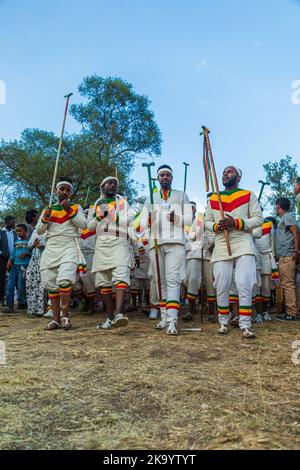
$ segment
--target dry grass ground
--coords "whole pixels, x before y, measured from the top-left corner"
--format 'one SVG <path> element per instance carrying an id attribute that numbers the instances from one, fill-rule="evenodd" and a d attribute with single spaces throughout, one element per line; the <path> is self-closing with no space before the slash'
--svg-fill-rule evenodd
<path id="1" fill-rule="evenodd" d="M 300 442 L 300 398 L 299 381 L 300 365 L 293 365 L 291 360 L 293 340 L 300 340 L 300 325 L 274 322 L 256 326 L 257 340 L 242 340 L 240 330 L 231 330 L 227 337 L 216 336 L 216 326 L 203 322 L 203 332 L 183 332 L 177 337 L 169 337 L 163 332 L 154 330 L 155 323 L 142 315 L 132 314 L 127 328 L 103 332 L 95 329 L 99 316 L 85 317 L 75 313 L 73 317 L 74 329 L 69 331 L 44 332 L 45 319 L 30 319 L 22 315 L 0 316 L 0 338 L 6 342 L 7 365 L 0 365 L 0 449 L 254 449 L 298 449 Z"/>

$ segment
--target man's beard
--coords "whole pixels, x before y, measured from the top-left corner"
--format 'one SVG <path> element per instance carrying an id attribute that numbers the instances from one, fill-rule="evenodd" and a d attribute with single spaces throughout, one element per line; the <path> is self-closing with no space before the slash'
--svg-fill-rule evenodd
<path id="1" fill-rule="evenodd" d="M 114 197 L 116 195 L 116 191 L 114 190 L 108 190 L 104 192 L 104 195 L 110 197 Z"/>
<path id="2" fill-rule="evenodd" d="M 225 188 L 230 187 L 237 185 L 237 177 L 235 176 L 231 178 L 228 181 L 224 182 L 223 183 L 223 184 Z"/>
<path id="3" fill-rule="evenodd" d="M 169 190 L 171 187 L 171 182 L 161 182 L 163 183 L 159 183 L 161 184 L 161 188 L 164 190 Z"/>

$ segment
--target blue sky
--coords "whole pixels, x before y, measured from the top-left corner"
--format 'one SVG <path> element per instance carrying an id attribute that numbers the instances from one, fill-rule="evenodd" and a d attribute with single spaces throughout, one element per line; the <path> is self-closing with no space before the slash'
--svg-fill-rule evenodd
<path id="1" fill-rule="evenodd" d="M 300 106 L 292 103 L 292 82 L 300 79 L 299 40 L 300 2 L 293 0 L 209 0 L 68 0 L 0 0 L 0 79 L 6 84 L 6 105 L 0 104 L 0 137 L 7 139 L 17 138 L 25 127 L 39 127 L 59 134 L 64 104 L 63 95 L 71 90 L 75 93 L 72 102 L 79 102 L 77 88 L 83 77 L 95 73 L 102 76 L 120 76 L 133 84 L 137 92 L 148 95 L 159 126 L 163 134 L 162 156 L 156 164 L 169 163 L 174 169 L 174 188 L 183 188 L 183 161 L 189 162 L 188 193 L 191 199 L 203 202 L 205 198 L 202 158 L 202 143 L 198 133 L 203 123 L 212 129 L 211 141 L 219 176 L 224 166 L 234 163 L 243 170 L 242 187 L 259 192 L 258 180 L 264 177 L 262 164 L 290 153 L 299 164 L 300 158 Z M 139 161 L 134 177 L 147 184 L 146 174 Z M 78 130 L 76 123 L 69 117 L 66 128 L 69 133 Z"/>

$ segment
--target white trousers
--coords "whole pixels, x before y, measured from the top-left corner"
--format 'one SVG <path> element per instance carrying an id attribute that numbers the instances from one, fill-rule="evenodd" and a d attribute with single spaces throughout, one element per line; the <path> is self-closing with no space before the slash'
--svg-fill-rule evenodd
<path id="1" fill-rule="evenodd" d="M 184 245 L 178 244 L 163 244 L 158 247 L 158 253 L 160 270 L 162 297 L 161 311 L 163 315 L 166 308 L 166 313 L 167 319 L 178 320 L 178 315 L 180 303 L 180 293 L 181 285 L 186 276 L 186 250 Z M 151 248 L 150 252 L 151 272 L 154 274 L 156 286 L 157 284 L 157 280 L 156 261 L 155 250 Z"/>
<path id="2" fill-rule="evenodd" d="M 204 262 L 204 282 L 206 289 L 207 297 L 207 301 L 210 302 L 215 302 L 216 292 L 215 288 L 214 287 L 213 270 L 213 266 L 211 262 L 210 261 L 205 259 Z"/>
<path id="3" fill-rule="evenodd" d="M 151 260 L 149 261 L 148 276 L 150 287 L 150 303 L 152 307 L 157 309 L 160 307 L 157 289 L 156 280 L 156 279 L 152 270 L 152 264 Z"/>
<path id="4" fill-rule="evenodd" d="M 262 274 L 261 277 L 261 295 L 263 299 L 263 301 L 267 301 L 266 302 L 270 299 L 271 295 L 271 291 L 272 283 L 271 274 Z"/>
<path id="5" fill-rule="evenodd" d="M 198 259 L 194 258 L 196 259 L 188 259 L 187 262 L 187 270 L 186 281 L 187 293 L 189 299 L 189 294 L 196 299 L 200 288 L 202 283 L 202 259 Z"/>
<path id="6" fill-rule="evenodd" d="M 49 269 L 41 269 L 41 276 L 42 282 L 45 288 L 49 290 L 58 290 L 60 285 L 70 284 L 73 285 L 75 284 L 77 276 L 78 263 L 69 262 L 62 263 L 55 268 Z"/>
<path id="7" fill-rule="evenodd" d="M 252 296 L 254 287 L 256 283 L 256 264 L 254 255 L 243 255 L 233 260 L 219 261 L 214 263 L 213 271 L 215 280 L 214 285 L 217 292 L 217 302 L 220 324 L 228 325 L 230 317 L 229 310 L 229 295 L 232 282 L 233 271 L 235 265 L 235 280 L 237 291 L 239 298 L 239 325 L 241 329 L 247 328 L 251 328 L 252 304 Z"/>

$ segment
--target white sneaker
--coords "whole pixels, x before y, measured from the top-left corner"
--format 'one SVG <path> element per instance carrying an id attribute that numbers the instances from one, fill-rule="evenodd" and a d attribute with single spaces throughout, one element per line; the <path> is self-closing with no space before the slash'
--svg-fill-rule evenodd
<path id="1" fill-rule="evenodd" d="M 117 314 L 111 322 L 111 326 L 112 328 L 116 328 L 124 326 L 127 326 L 128 322 L 128 318 L 126 317 L 121 313 L 119 314 Z"/>
<path id="2" fill-rule="evenodd" d="M 255 319 L 256 321 L 256 323 L 261 323 L 263 320 L 263 318 L 261 314 L 257 314 Z"/>
<path id="3" fill-rule="evenodd" d="M 268 312 L 265 312 L 263 315 L 263 320 L 266 321 L 272 321 L 272 318 Z"/>
<path id="4" fill-rule="evenodd" d="M 168 324 L 166 329 L 166 333 L 169 335 L 177 335 L 176 322 L 173 320 L 171 320 Z"/>
<path id="5" fill-rule="evenodd" d="M 98 329 L 102 329 L 106 330 L 111 328 L 111 321 L 108 317 L 105 322 L 102 324 L 97 326 L 96 328 Z"/>
<path id="6" fill-rule="evenodd" d="M 246 328 L 242 330 L 243 332 L 243 337 L 247 339 L 251 339 L 256 338 L 256 334 L 251 330 L 247 328 Z"/>
<path id="7" fill-rule="evenodd" d="M 166 328 L 167 326 L 166 319 L 164 318 L 162 318 L 160 322 L 156 325 L 156 329 L 158 329 L 162 330 Z"/>
<path id="8" fill-rule="evenodd" d="M 152 320 L 156 320 L 158 316 L 158 312 L 157 309 L 152 308 L 151 310 L 148 318 Z"/>
<path id="9" fill-rule="evenodd" d="M 223 335 L 228 333 L 229 329 L 227 325 L 221 324 L 221 325 L 217 332 L 219 333 L 217 334 Z"/>

